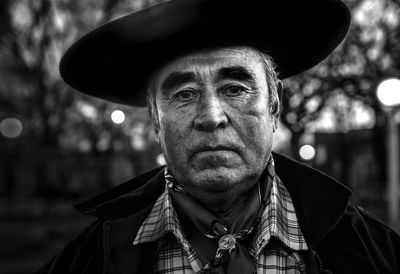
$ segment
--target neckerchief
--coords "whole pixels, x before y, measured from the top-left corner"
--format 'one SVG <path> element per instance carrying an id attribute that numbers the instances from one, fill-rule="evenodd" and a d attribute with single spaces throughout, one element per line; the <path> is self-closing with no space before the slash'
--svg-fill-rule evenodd
<path id="1" fill-rule="evenodd" d="M 172 177 L 172 186 L 168 188 L 175 209 L 189 241 L 202 261 L 206 263 L 203 269 L 203 273 L 227 273 L 231 274 L 248 273 L 253 273 L 256 269 L 256 263 L 248 250 L 248 245 L 251 239 L 252 233 L 255 226 L 266 206 L 272 184 L 274 173 L 272 161 L 270 160 L 265 171 L 259 181 L 248 192 L 247 198 L 244 207 L 230 227 L 227 226 L 222 222 L 209 210 L 199 202 L 184 191 Z"/>

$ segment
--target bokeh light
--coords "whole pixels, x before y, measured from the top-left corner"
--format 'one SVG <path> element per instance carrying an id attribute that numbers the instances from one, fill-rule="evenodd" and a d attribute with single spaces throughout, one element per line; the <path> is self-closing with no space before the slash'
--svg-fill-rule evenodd
<path id="1" fill-rule="evenodd" d="M 383 105 L 388 106 L 392 106 L 399 105 L 400 103 L 400 80 L 395 78 L 391 78 L 386 80 L 385 80 L 380 83 L 377 88 L 377 96 L 379 100 Z"/>
<path id="2" fill-rule="evenodd" d="M 16 138 L 20 136 L 23 130 L 23 126 L 21 122 L 21 121 L 16 118 L 7 118 L 3 120 L 2 120 L 0 124 L 0 133 L 7 138 Z"/>
<path id="3" fill-rule="evenodd" d="M 162 166 L 166 164 L 165 158 L 163 154 L 159 154 L 156 158 L 156 161 L 158 165 Z"/>
<path id="4" fill-rule="evenodd" d="M 147 144 L 146 139 L 146 135 L 145 137 L 146 131 L 145 124 L 140 122 L 138 123 L 137 123 L 133 126 L 132 127 L 130 131 L 130 143 L 133 149 L 137 151 L 144 151 L 146 148 Z"/>
<path id="5" fill-rule="evenodd" d="M 116 110 L 112 112 L 111 116 L 111 120 L 116 124 L 120 124 L 124 122 L 125 118 L 125 113 L 120 110 Z"/>
<path id="6" fill-rule="evenodd" d="M 312 160 L 315 156 L 315 150 L 313 146 L 309 145 L 304 145 L 300 147 L 299 153 L 300 157 L 304 160 L 308 160 L 306 161 Z"/>
<path id="7" fill-rule="evenodd" d="M 77 105 L 78 110 L 87 118 L 94 120 L 98 118 L 98 112 L 96 108 L 94 106 L 84 102 L 78 102 Z"/>

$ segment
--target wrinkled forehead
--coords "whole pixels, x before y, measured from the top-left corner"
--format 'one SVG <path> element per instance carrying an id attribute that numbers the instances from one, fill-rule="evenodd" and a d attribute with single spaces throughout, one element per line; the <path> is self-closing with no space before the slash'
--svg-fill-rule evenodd
<path id="1" fill-rule="evenodd" d="M 194 64 L 199 65 L 215 66 L 216 65 L 223 65 L 230 62 L 249 63 L 253 63 L 262 62 L 262 58 L 260 53 L 254 49 L 246 47 L 231 47 L 227 48 L 208 49 L 196 52 L 182 56 L 171 61 L 160 69 L 163 70 L 173 67 L 183 69 L 190 66 Z"/>
<path id="2" fill-rule="evenodd" d="M 153 75 L 152 80 L 156 87 L 159 86 L 162 81 L 170 75 L 174 73 L 187 72 L 195 72 L 203 68 L 207 68 L 210 73 L 216 72 L 222 68 L 237 67 L 247 70 L 258 78 L 265 78 L 264 63 L 261 52 L 248 47 L 228 47 L 226 48 L 220 48 L 203 50 L 182 56 L 171 61 L 163 66 Z"/>

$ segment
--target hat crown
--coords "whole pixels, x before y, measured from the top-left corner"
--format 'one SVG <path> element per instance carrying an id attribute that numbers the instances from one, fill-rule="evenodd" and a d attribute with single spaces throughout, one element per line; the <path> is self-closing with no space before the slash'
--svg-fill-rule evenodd
<path id="1" fill-rule="evenodd" d="M 145 106 L 145 95 L 143 88 L 152 73 L 159 67 L 167 62 L 184 54 L 211 47 L 248 46 L 266 52 L 272 56 L 276 63 L 280 78 L 285 78 L 308 69 L 317 64 L 332 52 L 337 45 L 344 39 L 350 25 L 350 11 L 340 0 L 249 0 L 245 2 L 237 0 L 171 0 L 125 16 L 98 28 L 78 40 L 64 55 L 60 64 L 60 71 L 64 80 L 74 88 L 84 93 L 122 104 Z"/>

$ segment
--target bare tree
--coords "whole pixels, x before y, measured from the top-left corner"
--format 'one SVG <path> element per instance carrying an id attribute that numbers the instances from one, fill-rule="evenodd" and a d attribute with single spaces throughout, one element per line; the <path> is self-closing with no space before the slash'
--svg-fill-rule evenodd
<path id="1" fill-rule="evenodd" d="M 284 112 L 282 114 L 282 123 L 292 132 L 292 153 L 296 158 L 301 136 L 306 131 L 309 124 L 319 118 L 322 111 L 327 108 L 331 108 L 335 114 L 336 131 L 347 131 L 355 126 L 348 122 L 353 110 L 351 102 L 361 102 L 364 106 L 372 109 L 376 117 L 376 127 L 381 126 L 384 119 L 383 112 L 375 95 L 376 88 L 380 81 L 388 77 L 400 75 L 400 36 L 399 19 L 400 10 L 398 1 L 387 0 L 383 1 L 365 0 L 347 0 L 348 4 L 353 13 L 353 21 L 347 39 L 333 52 L 329 58 L 316 67 L 305 73 L 285 81 L 285 89 L 283 95 Z M 348 99 L 350 103 L 345 108 L 331 98 L 339 94 Z"/>

